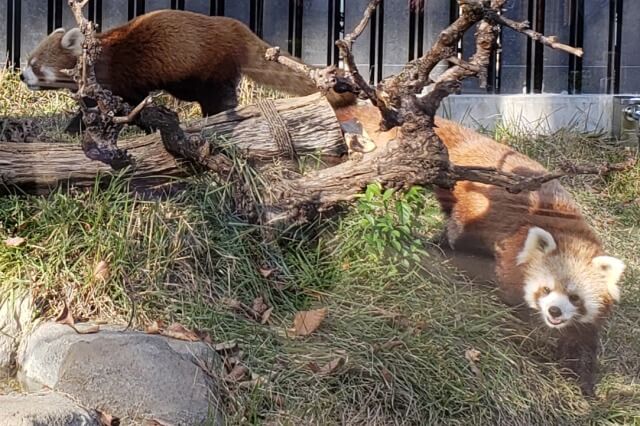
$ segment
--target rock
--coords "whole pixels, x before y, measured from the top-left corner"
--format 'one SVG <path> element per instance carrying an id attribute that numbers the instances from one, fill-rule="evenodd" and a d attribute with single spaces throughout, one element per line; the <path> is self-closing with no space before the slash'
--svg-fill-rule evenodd
<path id="1" fill-rule="evenodd" d="M 70 395 L 84 406 L 106 412 L 127 422 L 153 418 L 178 425 L 193 425 L 205 423 L 224 424 L 215 389 L 216 384 L 207 372 L 221 371 L 220 361 L 216 352 L 203 342 L 187 342 L 139 332 L 121 332 L 114 329 L 104 329 L 94 334 L 78 334 L 68 326 L 52 323 L 45 323 L 23 340 L 18 353 L 18 378 L 26 389 L 34 390 L 44 386 Z"/>
<path id="2" fill-rule="evenodd" d="M 32 299 L 28 293 L 3 295 L 0 305 L 0 373 L 5 373 L 13 368 L 16 352 L 22 335 L 31 323 L 31 319 L 33 314 L 33 308 Z"/>
<path id="3" fill-rule="evenodd" d="M 100 424 L 94 414 L 79 406 L 67 398 L 59 394 L 49 392 L 47 393 L 24 395 L 15 394 L 0 396 L 0 426 L 99 426 Z"/>

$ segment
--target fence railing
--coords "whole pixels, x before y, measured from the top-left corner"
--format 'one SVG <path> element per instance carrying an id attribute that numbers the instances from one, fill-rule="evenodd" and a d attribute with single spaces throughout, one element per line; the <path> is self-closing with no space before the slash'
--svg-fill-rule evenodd
<path id="1" fill-rule="evenodd" d="M 502 31 L 490 71 L 488 88 L 480 89 L 476 81 L 465 81 L 464 93 L 640 93 L 640 40 L 637 35 L 640 18 L 640 0 L 508 0 L 505 15 L 513 19 L 530 21 L 533 28 L 546 34 L 559 36 L 560 40 L 585 48 L 585 56 L 580 59 L 543 47 L 507 28 Z M 123 23 L 136 16 L 153 10 L 169 8 L 190 10 L 205 14 L 231 16 L 243 21 L 268 42 L 288 50 L 311 64 L 324 65 L 337 62 L 339 56 L 333 42 L 357 23 L 368 0 L 90 0 L 87 15 L 105 29 Z M 410 0 L 384 0 L 372 20 L 371 24 L 355 46 L 356 59 L 361 69 L 373 82 L 399 70 L 407 61 L 419 56 L 429 48 L 441 30 L 457 16 L 458 8 L 456 0 L 423 0 L 420 10 L 410 7 Z M 0 0 L 0 46 L 5 46 L 11 64 L 24 64 L 28 54 L 45 35 L 60 26 L 71 27 L 74 22 L 65 0 Z M 460 54 L 466 57 L 474 52 L 473 35 L 470 30 L 459 47 Z"/>

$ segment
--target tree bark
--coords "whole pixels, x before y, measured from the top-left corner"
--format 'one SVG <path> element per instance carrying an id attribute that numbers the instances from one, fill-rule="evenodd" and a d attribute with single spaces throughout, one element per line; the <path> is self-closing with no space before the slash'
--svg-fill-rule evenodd
<path id="1" fill-rule="evenodd" d="M 210 146 L 207 154 L 213 163 L 221 150 L 233 149 L 255 163 L 268 162 L 277 157 L 316 155 L 328 164 L 335 164 L 347 151 L 341 129 L 333 110 L 323 96 L 316 94 L 302 98 L 282 99 L 237 108 L 193 123 L 185 131 L 185 137 L 204 135 Z M 60 186 L 88 187 L 95 185 L 97 177 L 106 181 L 116 173 L 107 164 L 87 158 L 81 146 L 68 143 L 24 143 L 1 142 L 0 149 L 0 192 L 7 193 L 17 188 L 23 192 L 39 194 L 47 193 Z M 135 162 L 135 166 L 130 172 L 133 185 L 138 189 L 166 183 L 172 178 L 188 175 L 189 169 L 165 149 L 160 133 L 121 140 L 118 147 L 127 150 Z"/>

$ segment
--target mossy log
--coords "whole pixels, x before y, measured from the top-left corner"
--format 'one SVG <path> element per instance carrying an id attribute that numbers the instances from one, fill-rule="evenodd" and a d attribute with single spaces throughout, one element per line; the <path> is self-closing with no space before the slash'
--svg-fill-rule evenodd
<path id="1" fill-rule="evenodd" d="M 187 139 L 202 135 L 209 143 L 208 155 L 214 163 L 221 152 L 231 150 L 254 162 L 265 162 L 277 157 L 301 157 L 315 154 L 328 164 L 335 164 L 347 152 L 340 125 L 333 110 L 324 97 L 315 94 L 306 97 L 264 101 L 258 104 L 240 107 L 191 123 L 184 133 Z M 61 186 L 87 187 L 95 185 L 97 178 L 106 181 L 115 174 L 109 165 L 87 158 L 80 144 L 39 142 L 24 143 L 2 142 L 0 146 L 0 182 L 4 193 L 14 191 L 42 194 Z M 159 132 L 149 135 L 119 140 L 119 147 L 127 150 L 136 163 L 130 171 L 133 184 L 140 189 L 165 183 L 176 177 L 188 175 L 193 169 L 167 151 Z"/>

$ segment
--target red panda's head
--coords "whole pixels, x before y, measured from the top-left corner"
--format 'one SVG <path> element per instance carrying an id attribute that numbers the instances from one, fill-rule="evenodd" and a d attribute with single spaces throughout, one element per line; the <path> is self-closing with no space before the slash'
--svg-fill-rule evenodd
<path id="1" fill-rule="evenodd" d="M 61 28 L 54 31 L 43 40 L 29 56 L 27 65 L 22 71 L 20 77 L 30 89 L 35 90 L 68 88 L 72 89 L 76 88 L 76 84 L 71 77 L 61 70 L 73 68 L 82 52 L 83 35 L 77 27 L 67 31 Z"/>
<path id="2" fill-rule="evenodd" d="M 518 265 L 522 267 L 524 272 L 524 292 L 525 300 L 531 308 L 539 311 L 545 323 L 552 328 L 561 328 L 573 323 L 597 323 L 609 309 L 612 303 L 620 299 L 620 291 L 617 284 L 625 268 L 625 264 L 615 257 L 595 255 L 594 246 L 577 238 L 565 243 L 560 248 L 550 233 L 539 227 L 531 227 L 528 232 L 524 245 L 517 258 Z"/>

